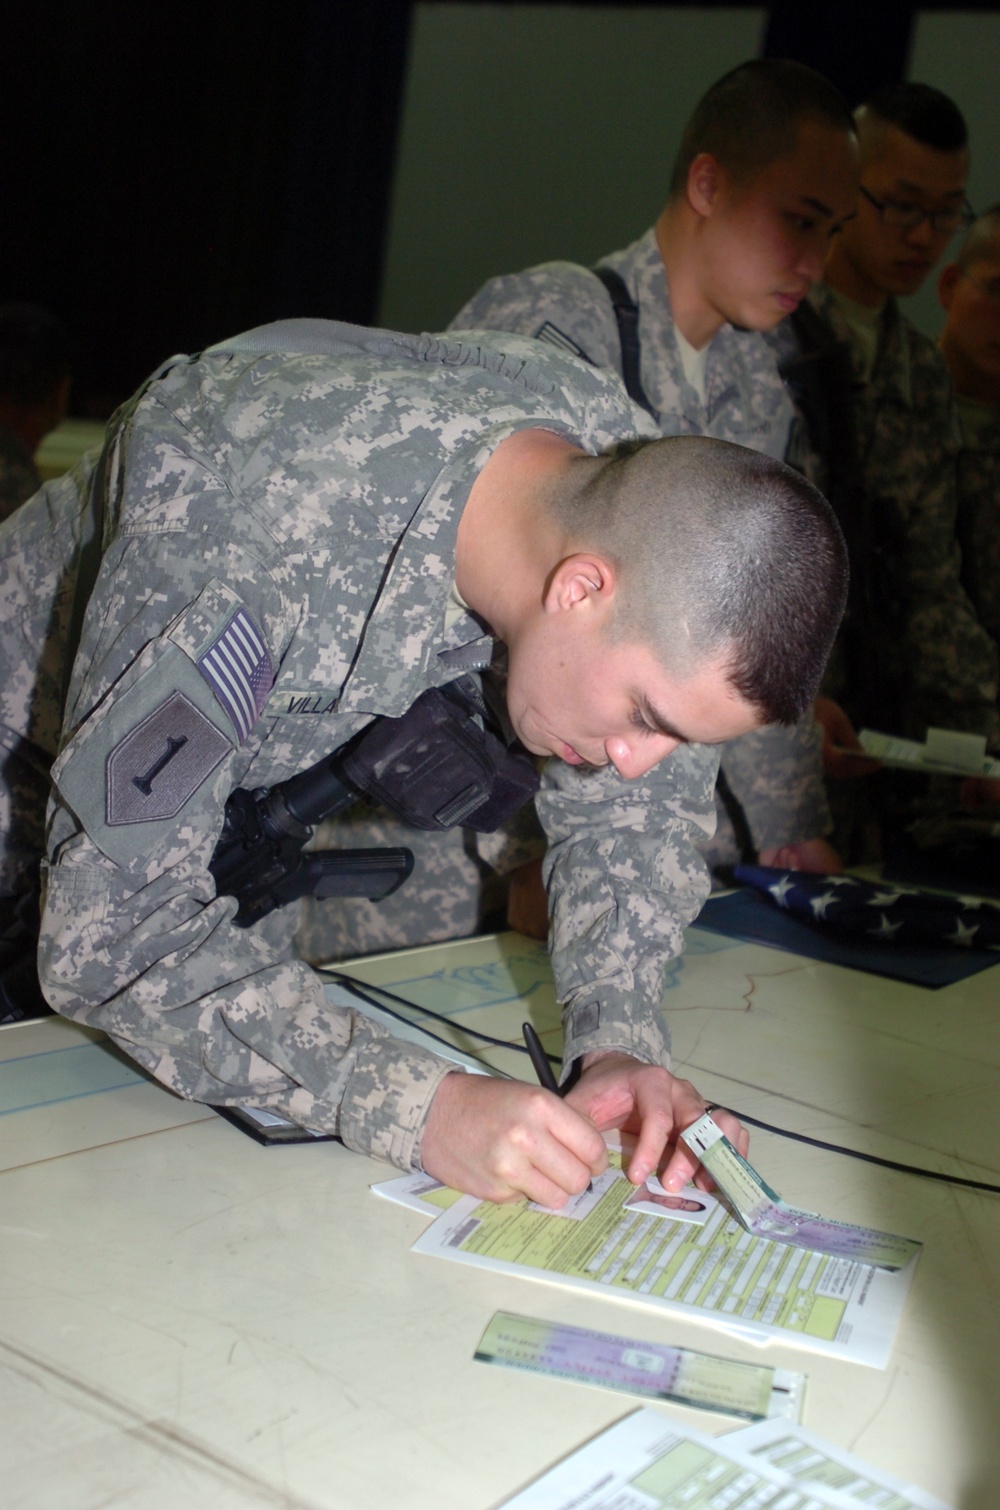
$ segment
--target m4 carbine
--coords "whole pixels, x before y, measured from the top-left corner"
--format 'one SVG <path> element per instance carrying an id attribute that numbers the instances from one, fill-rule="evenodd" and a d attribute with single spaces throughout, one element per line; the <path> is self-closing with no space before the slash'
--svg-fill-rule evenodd
<path id="1" fill-rule="evenodd" d="M 409 825 L 426 830 L 441 830 L 461 825 L 490 833 L 533 797 L 540 783 L 531 758 L 520 746 L 508 747 L 495 731 L 474 682 L 466 678 L 427 691 L 399 718 L 378 717 L 349 742 L 304 771 L 270 788 L 234 791 L 227 801 L 223 828 L 209 867 L 220 895 L 234 895 L 239 905 L 233 921 L 246 928 L 275 909 L 304 896 L 385 898 L 406 880 L 413 868 L 412 852 L 404 848 L 302 852 L 318 823 L 337 814 L 363 796 L 382 803 Z M 15 1021 L 47 1011 L 37 979 L 37 896 L 28 894 L 11 928 L 0 936 L 0 1022 Z"/>
<path id="2" fill-rule="evenodd" d="M 210 865 L 218 893 L 235 896 L 239 904 L 234 920 L 240 927 L 250 926 L 272 910 L 309 894 L 322 898 L 360 896 L 379 901 L 399 887 L 412 872 L 413 854 L 404 848 L 302 852 L 315 827 L 364 796 L 382 803 L 411 827 L 438 831 L 461 825 L 489 833 L 532 798 L 540 783 L 531 758 L 521 749 L 508 747 L 484 720 L 485 706 L 464 680 L 425 691 L 401 718 L 378 717 L 350 742 L 302 772 L 268 789 L 234 791 L 226 803 L 224 826 Z"/>

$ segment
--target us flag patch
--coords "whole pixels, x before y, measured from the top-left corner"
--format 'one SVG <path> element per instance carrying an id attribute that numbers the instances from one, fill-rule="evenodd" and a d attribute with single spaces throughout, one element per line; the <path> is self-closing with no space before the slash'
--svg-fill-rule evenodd
<path id="1" fill-rule="evenodd" d="M 238 610 L 217 640 L 198 662 L 200 671 L 236 728 L 241 743 L 246 740 L 260 714 L 274 679 L 273 667 L 268 651 L 251 619 L 244 611 Z"/>

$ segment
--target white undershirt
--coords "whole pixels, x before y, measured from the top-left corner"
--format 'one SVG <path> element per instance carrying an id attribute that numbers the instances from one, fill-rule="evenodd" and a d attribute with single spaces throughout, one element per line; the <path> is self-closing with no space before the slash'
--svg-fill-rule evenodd
<path id="1" fill-rule="evenodd" d="M 708 345 L 698 350 L 685 338 L 680 329 L 675 326 L 675 335 L 685 377 L 697 394 L 703 405 L 706 399 L 706 373 Z"/>
<path id="2" fill-rule="evenodd" d="M 445 630 L 449 630 L 462 616 L 471 612 L 468 605 L 462 598 L 453 579 L 445 609 Z"/>

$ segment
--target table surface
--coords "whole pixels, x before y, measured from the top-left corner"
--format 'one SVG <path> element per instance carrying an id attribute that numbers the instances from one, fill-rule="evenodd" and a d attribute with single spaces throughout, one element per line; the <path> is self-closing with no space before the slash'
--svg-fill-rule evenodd
<path id="1" fill-rule="evenodd" d="M 106 427 L 104 422 L 80 418 L 67 418 L 44 438 L 35 456 L 35 464 L 44 482 L 59 476 L 72 468 L 89 449 L 102 446 Z"/>
<path id="2" fill-rule="evenodd" d="M 497 1309 L 787 1366 L 808 1374 L 804 1422 L 812 1429 L 964 1510 L 995 1510 L 1000 1501 L 1000 1260 L 1000 1200 L 755 1133 L 752 1160 L 789 1202 L 926 1241 L 888 1369 L 876 1371 L 780 1344 L 759 1349 L 705 1324 L 658 1314 L 633 1302 L 443 1263 L 409 1253 L 424 1219 L 371 1196 L 368 1187 L 392 1172 L 333 1143 L 264 1149 L 206 1108 L 185 1103 L 153 1083 L 94 1034 L 54 1019 L 0 1030 L 0 1296 L 0 1413 L 6 1510 L 72 1510 L 117 1504 L 140 1510 L 274 1506 L 321 1510 L 487 1510 L 639 1402 L 617 1393 L 475 1364 L 473 1349 Z M 671 965 L 664 1002 L 673 1030 L 676 1063 L 710 1098 L 799 1133 L 954 1174 L 996 1182 L 1000 977 L 995 969 L 934 992 L 690 930 L 688 953 Z M 544 948 L 509 934 L 355 962 L 350 971 L 470 1025 L 514 1039 L 527 1015 L 557 1051 L 558 1020 Z M 739 1424 L 721 1416 L 662 1408 L 713 1433 Z M 524 1056 L 496 1049 L 494 1063 L 530 1078 Z"/>

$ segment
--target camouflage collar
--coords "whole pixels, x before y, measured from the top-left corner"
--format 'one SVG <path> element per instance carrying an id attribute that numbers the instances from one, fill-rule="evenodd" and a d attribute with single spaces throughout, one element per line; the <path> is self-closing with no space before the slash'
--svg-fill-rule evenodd
<path id="1" fill-rule="evenodd" d="M 367 619 L 353 665 L 345 682 L 339 706 L 343 712 L 376 712 L 399 717 L 426 687 L 446 682 L 462 671 L 486 667 L 493 657 L 494 641 L 486 626 L 470 612 L 446 634 L 445 615 L 455 568 L 455 542 L 462 511 L 475 478 L 500 442 L 519 429 L 538 427 L 539 419 L 529 418 L 497 425 L 448 458 L 399 541 L 380 592 Z M 566 429 L 546 419 L 547 428 Z"/>
<path id="2" fill-rule="evenodd" d="M 913 394 L 908 333 L 909 323 L 900 311 L 895 299 L 889 298 L 883 311 L 878 351 L 869 386 L 878 386 L 880 393 L 893 397 L 906 408 L 913 408 Z M 832 290 L 825 283 L 815 285 L 809 296 L 810 302 L 826 321 L 837 339 L 849 347 L 857 382 L 863 383 L 861 359 L 855 348 L 847 320 Z"/>
<path id="3" fill-rule="evenodd" d="M 769 377 L 775 390 L 782 388 L 772 358 L 760 332 L 742 331 L 724 323 L 708 345 L 705 379 L 706 393 L 705 404 L 686 378 L 676 338 L 676 328 L 670 300 L 669 283 L 653 227 L 623 253 L 607 260 L 633 288 L 640 312 L 649 311 L 653 328 L 665 334 L 657 343 L 657 359 L 668 367 L 671 380 L 682 398 L 685 420 L 699 433 L 705 433 L 713 415 L 736 400 L 736 407 L 745 414 L 752 414 L 759 409 L 759 393 Z"/>

